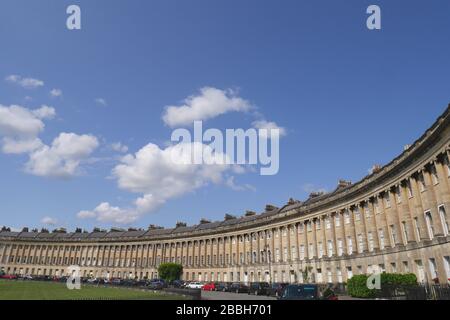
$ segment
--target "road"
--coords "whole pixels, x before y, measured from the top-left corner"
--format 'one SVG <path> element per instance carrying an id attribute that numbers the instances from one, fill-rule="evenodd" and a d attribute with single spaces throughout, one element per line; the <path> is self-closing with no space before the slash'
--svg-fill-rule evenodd
<path id="1" fill-rule="evenodd" d="M 276 297 L 258 296 L 245 294 L 241 293 L 241 294 L 232 293 L 228 292 L 202 291 L 202 300 L 270 300 L 276 300 Z M 340 294 L 339 299 L 340 300 L 362 300 L 364 299 L 353 298 L 349 296 L 341 295 Z"/>
<path id="2" fill-rule="evenodd" d="M 275 300 L 277 299 L 273 297 L 261 296 L 249 295 L 245 293 L 238 294 L 229 292 L 204 291 L 202 291 L 202 300 L 256 300 Z"/>

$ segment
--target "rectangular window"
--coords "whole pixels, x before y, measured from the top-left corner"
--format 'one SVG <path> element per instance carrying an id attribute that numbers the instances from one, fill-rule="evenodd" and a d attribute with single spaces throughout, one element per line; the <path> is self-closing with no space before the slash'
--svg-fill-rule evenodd
<path id="1" fill-rule="evenodd" d="M 408 233 L 408 229 L 407 225 L 405 221 L 402 221 L 401 225 L 403 237 L 404 239 L 404 243 L 407 243 L 408 242 L 408 238 L 409 234 Z"/>
<path id="2" fill-rule="evenodd" d="M 411 198 L 413 197 L 413 193 L 411 184 L 409 180 L 407 181 L 406 182 L 406 186 L 408 193 L 408 197 Z"/>
<path id="3" fill-rule="evenodd" d="M 303 233 L 304 229 L 304 223 L 302 222 L 300 223 L 299 223 L 298 227 L 298 231 L 299 233 Z"/>
<path id="4" fill-rule="evenodd" d="M 386 192 L 384 197 L 386 206 L 388 209 L 391 205 L 390 200 L 390 193 L 388 192 Z"/>
<path id="5" fill-rule="evenodd" d="M 305 256 L 305 247 L 306 246 L 302 245 L 300 247 L 300 259 L 303 260 L 304 260 Z"/>
<path id="6" fill-rule="evenodd" d="M 396 194 L 397 202 L 400 203 L 401 203 L 402 198 L 401 191 L 401 186 L 399 185 L 397 186 L 396 187 Z"/>
<path id="7" fill-rule="evenodd" d="M 441 222 L 443 230 L 444 236 L 450 235 L 449 234 L 449 227 L 448 223 L 447 216 L 444 205 L 440 205 L 438 209 Z"/>
<path id="8" fill-rule="evenodd" d="M 383 229 L 379 229 L 379 240 L 380 250 L 383 250 L 385 246 L 384 237 L 384 233 Z"/>
<path id="9" fill-rule="evenodd" d="M 425 191 L 426 187 L 426 186 L 423 173 L 420 173 L 418 176 L 419 187 L 421 192 Z"/>
<path id="10" fill-rule="evenodd" d="M 309 221 L 307 223 L 307 231 L 310 232 L 312 231 L 312 223 L 313 222 Z"/>
<path id="11" fill-rule="evenodd" d="M 395 225 L 391 225 L 390 228 L 391 238 L 392 246 L 394 247 L 396 245 L 397 241 L 397 235 Z"/>
<path id="12" fill-rule="evenodd" d="M 378 198 L 375 198 L 374 204 L 375 208 L 376 214 L 379 214 L 380 212 L 380 208 Z"/>
<path id="13" fill-rule="evenodd" d="M 330 229 L 331 227 L 331 221 L 329 217 L 328 216 L 325 220 L 326 224 L 326 229 Z"/>
<path id="14" fill-rule="evenodd" d="M 436 167 L 433 164 L 430 169 L 433 183 L 435 185 L 439 183 L 439 179 L 437 173 Z"/>
<path id="15" fill-rule="evenodd" d="M 338 283 L 342 283 L 343 281 L 341 268 L 339 267 L 337 267 L 336 270 L 337 277 L 338 281 Z"/>
<path id="16" fill-rule="evenodd" d="M 353 267 L 350 266 L 346 267 L 347 271 L 347 279 L 351 279 L 353 276 L 352 268 Z"/>
<path id="17" fill-rule="evenodd" d="M 340 218 L 339 214 L 336 214 L 335 219 L 335 226 L 338 227 L 340 226 Z"/>
<path id="18" fill-rule="evenodd" d="M 316 221 L 316 230 L 320 230 L 321 228 L 321 221 L 322 220 L 318 219 Z"/>
<path id="19" fill-rule="evenodd" d="M 333 244 L 332 240 L 328 240 L 328 257 L 332 257 L 333 253 Z"/>
<path id="20" fill-rule="evenodd" d="M 414 219 L 414 228 L 416 233 L 417 241 L 420 241 L 421 239 L 421 235 L 419 225 L 418 219 L 416 216 Z"/>
<path id="21" fill-rule="evenodd" d="M 342 239 L 338 239 L 337 244 L 338 242 L 338 256 L 342 256 L 343 252 L 343 244 Z"/>
<path id="22" fill-rule="evenodd" d="M 348 236 L 347 239 L 347 252 L 350 256 L 353 252 L 353 245 L 351 236 Z"/>
<path id="23" fill-rule="evenodd" d="M 428 233 L 429 238 L 432 239 L 434 238 L 433 220 L 433 219 L 430 211 L 426 211 L 424 215 L 425 215 L 425 220 Z"/>
<path id="24" fill-rule="evenodd" d="M 374 248 L 373 237 L 373 236 L 372 232 L 368 232 L 368 247 L 370 248 L 368 248 L 370 252 L 372 252 Z"/>
<path id="25" fill-rule="evenodd" d="M 328 283 L 332 284 L 331 283 L 333 282 L 331 269 L 329 268 L 327 268 L 327 279 Z"/>
<path id="26" fill-rule="evenodd" d="M 323 246 L 322 242 L 319 242 L 318 245 L 318 258 L 322 258 L 323 256 Z"/>
<path id="27" fill-rule="evenodd" d="M 355 221 L 360 221 L 360 212 L 358 208 L 355 208 L 354 214 L 355 216 Z"/>
<path id="28" fill-rule="evenodd" d="M 450 281 L 450 256 L 445 256 L 443 257 L 444 263 L 444 267 L 448 281 L 449 283 Z"/>
<path id="29" fill-rule="evenodd" d="M 364 243 L 362 234 L 358 234 L 358 252 L 361 253 L 364 251 Z"/>
<path id="30" fill-rule="evenodd" d="M 350 224 L 350 214 L 348 210 L 346 210 L 344 214 L 344 220 L 345 224 Z"/>
<path id="31" fill-rule="evenodd" d="M 435 259 L 434 258 L 430 258 L 429 261 L 430 274 L 432 278 L 433 279 L 438 278 L 437 268 Z"/>
<path id="32" fill-rule="evenodd" d="M 408 261 L 404 261 L 402 262 L 403 264 L 403 269 L 404 273 L 409 273 L 410 271 L 410 270 L 409 266 Z"/>
<path id="33" fill-rule="evenodd" d="M 366 203 L 364 206 L 364 210 L 366 218 L 370 218 L 371 217 L 371 213 L 369 205 Z"/>
<path id="34" fill-rule="evenodd" d="M 295 246 L 292 246 L 291 249 L 291 259 L 295 260 L 296 258 L 296 250 Z"/>
<path id="35" fill-rule="evenodd" d="M 393 273 L 397 273 L 397 267 L 395 262 L 392 262 L 391 265 L 391 272 Z"/>
<path id="36" fill-rule="evenodd" d="M 309 244 L 309 253 L 308 251 L 309 258 L 313 258 L 314 256 L 314 248 L 313 244 Z"/>

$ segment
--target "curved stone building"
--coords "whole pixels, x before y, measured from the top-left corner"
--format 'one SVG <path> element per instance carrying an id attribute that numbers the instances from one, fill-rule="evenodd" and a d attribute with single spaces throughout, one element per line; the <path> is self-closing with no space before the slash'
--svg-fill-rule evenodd
<path id="1" fill-rule="evenodd" d="M 157 266 L 162 262 L 178 262 L 184 265 L 183 279 L 205 281 L 252 281 L 340 283 L 355 274 L 381 272 L 415 273 L 420 281 L 447 283 L 450 276 L 450 138 L 450 105 L 443 115 L 413 144 L 405 148 L 402 154 L 383 167 L 375 167 L 373 173 L 354 184 L 342 180 L 333 192 L 326 194 L 314 193 L 304 202 L 292 200 L 280 208 L 268 205 L 262 213 L 247 212 L 242 218 L 226 215 L 223 221 L 211 222 L 204 220 L 192 227 L 180 222 L 172 230 L 152 226 L 147 230 L 119 230 L 67 233 L 63 230 L 51 232 L 0 232 L 0 268 L 9 274 L 58 275 L 66 274 L 68 265 L 79 265 L 83 276 L 157 278 Z"/>

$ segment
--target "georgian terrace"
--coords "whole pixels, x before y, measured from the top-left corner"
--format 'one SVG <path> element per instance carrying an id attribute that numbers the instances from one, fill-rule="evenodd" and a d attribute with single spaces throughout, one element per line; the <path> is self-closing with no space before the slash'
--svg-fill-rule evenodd
<path id="1" fill-rule="evenodd" d="M 158 265 L 163 262 L 177 262 L 184 265 L 183 278 L 187 280 L 210 281 L 252 281 L 342 283 L 354 274 L 384 272 L 415 273 L 421 282 L 439 281 L 446 284 L 450 276 L 450 238 L 449 234 L 450 186 L 450 106 L 421 137 L 384 167 L 375 166 L 372 173 L 355 184 L 341 179 L 334 191 L 326 194 L 313 192 L 305 202 L 291 199 L 280 208 L 267 204 L 263 213 L 247 211 L 241 218 L 226 214 L 222 221 L 211 222 L 203 218 L 198 225 L 188 226 L 180 221 L 172 230 L 151 225 L 147 230 L 134 229 L 124 230 L 114 228 L 108 231 L 97 229 L 90 233 L 80 232 L 69 233 L 62 229 L 51 232 L 13 232 L 5 230 L 0 233 L 0 268 L 9 274 L 66 275 L 70 265 L 79 265 L 83 276 L 130 278 L 156 278 Z"/>

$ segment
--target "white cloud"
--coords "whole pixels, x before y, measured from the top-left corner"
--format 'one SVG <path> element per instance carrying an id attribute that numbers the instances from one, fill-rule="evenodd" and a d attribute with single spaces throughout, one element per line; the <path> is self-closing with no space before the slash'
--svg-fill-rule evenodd
<path id="1" fill-rule="evenodd" d="M 166 106 L 163 116 L 163 121 L 170 127 L 180 126 L 192 124 L 195 120 L 207 120 L 232 111 L 239 112 L 245 112 L 251 110 L 253 107 L 249 102 L 237 96 L 233 90 L 222 90 L 210 87 L 205 87 L 200 90 L 200 94 L 188 97 L 184 100 L 184 104 L 180 106 Z"/>
<path id="2" fill-rule="evenodd" d="M 20 86 L 27 89 L 34 89 L 39 87 L 44 86 L 44 82 L 41 80 L 28 77 L 24 78 L 18 75 L 10 75 L 5 78 L 7 82 L 19 85 Z"/>
<path id="3" fill-rule="evenodd" d="M 107 106 L 107 103 L 105 99 L 103 98 L 96 98 L 95 101 L 96 103 L 102 106 Z"/>
<path id="4" fill-rule="evenodd" d="M 256 191 L 256 188 L 253 186 L 249 184 L 239 185 L 236 184 L 234 179 L 236 178 L 233 176 L 229 176 L 226 180 L 225 184 L 230 188 L 235 191 L 248 191 L 248 190 L 252 191 Z"/>
<path id="5" fill-rule="evenodd" d="M 270 136 L 271 129 L 272 130 L 277 129 L 279 133 L 280 137 L 286 135 L 286 129 L 277 125 L 275 122 L 271 122 L 264 120 L 257 120 L 252 123 L 252 126 L 257 129 L 266 129 L 259 132 L 260 137 L 265 137 Z"/>
<path id="6" fill-rule="evenodd" d="M 19 154 L 28 153 L 33 151 L 43 146 L 43 144 L 41 140 L 37 138 L 23 139 L 16 139 L 8 137 L 4 137 L 2 141 L 3 145 L 2 146 L 2 152 L 9 154 Z"/>
<path id="7" fill-rule="evenodd" d="M 51 226 L 55 226 L 57 224 L 57 220 L 53 218 L 47 216 L 41 219 L 41 223 L 47 225 Z"/>
<path id="8" fill-rule="evenodd" d="M 33 113 L 37 118 L 42 119 L 52 119 L 55 117 L 56 113 L 55 109 L 46 105 L 44 105 L 40 108 L 35 110 L 33 110 Z"/>
<path id="9" fill-rule="evenodd" d="M 91 154 L 99 145 L 97 138 L 91 135 L 79 135 L 72 133 L 62 133 L 56 138 L 55 138 L 50 146 L 45 145 L 37 149 L 30 153 L 28 162 L 26 163 L 25 168 L 28 173 L 39 176 L 64 178 L 71 177 L 78 174 L 80 163 L 88 158 Z"/>
<path id="10" fill-rule="evenodd" d="M 62 95 L 63 94 L 61 89 L 57 89 L 55 88 L 50 91 L 50 96 L 53 97 L 61 97 Z"/>
<path id="11" fill-rule="evenodd" d="M 101 204 L 92 211 L 82 211 L 77 214 L 78 218 L 94 218 L 101 222 L 128 223 L 133 222 L 143 214 L 156 210 L 170 199 L 178 197 L 212 183 L 218 184 L 223 182 L 223 173 L 231 169 L 231 165 L 217 164 L 181 164 L 174 162 L 172 156 L 176 154 L 183 159 L 191 157 L 188 146 L 196 153 L 206 150 L 205 154 L 217 162 L 224 157 L 221 153 L 214 154 L 209 146 L 198 143 L 191 144 L 178 144 L 162 149 L 154 144 L 148 144 L 135 154 L 129 154 L 121 158 L 121 163 L 114 168 L 112 174 L 117 180 L 119 188 L 130 192 L 143 194 L 136 199 L 131 208 L 124 208 L 114 207 L 105 202 Z"/>
<path id="12" fill-rule="evenodd" d="M 42 120 L 50 118 L 55 115 L 55 111 L 52 107 L 44 106 L 35 110 L 31 110 L 20 106 L 14 105 L 7 107 L 0 104 L 0 135 L 18 137 L 35 137 L 43 130 L 45 126 Z"/>
<path id="13" fill-rule="evenodd" d="M 111 144 L 111 149 L 114 151 L 122 153 L 126 153 L 128 151 L 128 147 L 120 142 L 116 142 Z"/>
<path id="14" fill-rule="evenodd" d="M 25 171 L 33 175 L 49 177 L 70 177 L 79 173 L 80 164 L 88 159 L 91 154 L 99 145 L 97 138 L 91 135 L 79 135 L 72 133 L 62 133 L 54 139 L 50 146 L 43 143 L 38 137 L 45 127 L 43 120 L 55 118 L 56 113 L 54 108 L 44 105 L 38 109 L 31 110 L 20 106 L 14 105 L 7 107 L 0 104 L 0 124 L 1 152 L 8 154 L 28 154 L 29 159 L 25 166 Z"/>
<path id="15" fill-rule="evenodd" d="M 105 202 L 100 204 L 92 211 L 80 211 L 77 215 L 77 217 L 83 219 L 88 218 L 92 218 L 96 217 L 97 221 L 104 222 L 113 222 L 121 224 L 128 224 L 136 221 L 137 217 L 137 213 L 130 210 L 122 209 L 118 207 L 112 207 L 109 203 Z"/>

